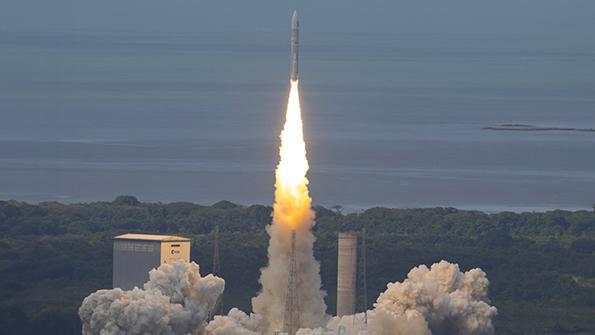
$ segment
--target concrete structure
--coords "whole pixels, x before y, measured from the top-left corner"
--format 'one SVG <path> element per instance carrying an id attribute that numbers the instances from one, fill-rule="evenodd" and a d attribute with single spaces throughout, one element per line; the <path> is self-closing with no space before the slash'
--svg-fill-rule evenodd
<path id="1" fill-rule="evenodd" d="M 358 234 L 353 232 L 348 232 L 346 233 L 339 233 L 338 238 L 338 264 L 337 287 L 337 316 L 351 315 L 355 313 L 356 296 L 357 254 L 357 248 Z"/>
<path id="2" fill-rule="evenodd" d="M 190 253 L 190 239 L 176 236 L 137 234 L 125 234 L 123 235 L 115 236 L 113 242 L 113 287 L 129 290 L 136 286 L 142 288 L 144 283 L 148 281 L 149 277 L 149 271 L 163 264 L 176 262 L 181 259 L 189 263 Z"/>

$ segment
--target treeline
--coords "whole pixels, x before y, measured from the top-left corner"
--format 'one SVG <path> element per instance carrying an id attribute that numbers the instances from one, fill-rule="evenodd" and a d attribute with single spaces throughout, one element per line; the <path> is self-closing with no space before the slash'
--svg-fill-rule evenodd
<path id="1" fill-rule="evenodd" d="M 373 208 L 360 213 L 343 215 L 340 211 L 317 207 L 315 255 L 321 262 L 321 273 L 330 313 L 334 312 L 336 274 L 337 232 L 366 229 L 368 238 L 368 295 L 372 300 L 392 281 L 402 281 L 412 267 L 445 259 L 459 264 L 464 271 L 479 266 L 489 275 L 491 301 L 499 310 L 497 334 L 522 334 L 595 333 L 595 211 L 556 211 L 518 214 L 509 212 L 494 214 L 448 208 L 406 209 Z M 76 311 L 83 298 L 91 292 L 111 285 L 112 235 L 133 232 L 185 235 L 192 238 L 192 259 L 199 263 L 203 274 L 210 272 L 212 264 L 212 230 L 217 224 L 220 228 L 221 272 L 227 283 L 222 309 L 237 306 L 249 311 L 251 298 L 258 289 L 259 269 L 266 265 L 267 236 L 264 229 L 271 219 L 271 206 L 240 206 L 224 201 L 208 206 L 182 202 L 172 203 L 142 203 L 130 196 L 120 196 L 113 201 L 68 205 L 50 202 L 34 205 L 16 201 L 0 201 L 0 334 L 81 334 Z"/>

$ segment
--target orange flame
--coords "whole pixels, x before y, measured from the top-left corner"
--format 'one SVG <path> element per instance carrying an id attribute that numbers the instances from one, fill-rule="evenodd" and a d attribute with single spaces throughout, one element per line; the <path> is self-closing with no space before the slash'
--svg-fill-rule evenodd
<path id="1" fill-rule="evenodd" d="M 274 215 L 273 219 L 275 223 L 285 226 L 293 230 L 300 230 L 300 228 L 309 228 L 313 220 L 313 213 L 311 209 L 312 200 L 309 195 L 307 174 L 309 167 L 306 155 L 306 149 L 304 139 L 298 88 L 298 81 L 291 81 L 289 97 L 284 127 L 281 133 L 280 159 L 276 171 Z"/>

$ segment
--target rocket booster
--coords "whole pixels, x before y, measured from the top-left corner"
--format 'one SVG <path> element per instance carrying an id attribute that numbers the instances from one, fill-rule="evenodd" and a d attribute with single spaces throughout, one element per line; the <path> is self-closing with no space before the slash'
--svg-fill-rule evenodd
<path id="1" fill-rule="evenodd" d="M 297 10 L 294 10 L 291 21 L 291 56 L 290 73 L 290 77 L 291 81 L 298 81 L 298 60 L 299 38 L 299 23 L 297 14 Z"/>

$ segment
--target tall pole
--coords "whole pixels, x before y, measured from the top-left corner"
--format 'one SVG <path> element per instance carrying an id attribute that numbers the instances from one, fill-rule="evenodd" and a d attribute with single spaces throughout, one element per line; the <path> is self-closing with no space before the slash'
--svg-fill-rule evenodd
<path id="1" fill-rule="evenodd" d="M 214 227 L 213 246 L 213 263 L 212 274 L 215 275 L 220 275 L 220 265 L 219 244 L 219 225 L 218 225 Z"/>
<path id="2" fill-rule="evenodd" d="M 220 268 L 219 245 L 219 225 L 216 225 L 213 232 L 213 255 L 212 274 L 216 276 L 220 275 Z M 221 308 L 222 293 L 217 299 L 211 310 L 209 312 L 209 320 L 212 320 L 215 315 L 219 313 Z"/>
<path id="3" fill-rule="evenodd" d="M 366 228 L 363 228 L 361 235 L 360 256 L 360 299 L 361 309 L 364 313 L 365 323 L 367 324 L 368 299 L 367 295 L 367 291 L 366 256 Z"/>
<path id="4" fill-rule="evenodd" d="M 286 296 L 283 331 L 290 335 L 295 335 L 295 334 L 299 328 L 299 305 L 297 293 L 297 284 L 296 277 L 297 277 L 295 244 L 296 236 L 295 230 L 293 230 L 291 237 L 291 248 L 289 258 L 288 284 Z"/>

